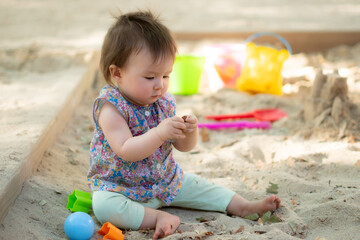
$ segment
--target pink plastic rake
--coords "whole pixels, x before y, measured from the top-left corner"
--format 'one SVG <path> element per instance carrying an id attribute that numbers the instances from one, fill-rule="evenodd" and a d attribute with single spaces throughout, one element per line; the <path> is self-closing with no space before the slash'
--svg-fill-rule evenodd
<path id="1" fill-rule="evenodd" d="M 203 128 L 204 127 L 210 129 L 217 130 L 215 129 L 234 128 L 240 129 L 249 128 L 254 128 L 267 129 L 271 128 L 271 123 L 267 121 L 258 122 L 244 121 L 238 121 L 236 122 L 223 122 L 203 123 L 199 123 L 198 126 L 199 128 Z"/>

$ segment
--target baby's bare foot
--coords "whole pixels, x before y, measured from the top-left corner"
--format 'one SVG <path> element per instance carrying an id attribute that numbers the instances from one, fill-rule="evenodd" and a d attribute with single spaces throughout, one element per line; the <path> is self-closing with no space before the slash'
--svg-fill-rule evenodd
<path id="1" fill-rule="evenodd" d="M 259 210 L 255 211 L 260 215 L 262 215 L 268 211 L 272 211 L 271 212 L 275 210 L 281 206 L 281 202 L 280 198 L 275 195 L 271 195 L 271 196 L 263 200 L 256 202 L 253 203 L 257 205 L 259 205 L 255 207 Z"/>
<path id="2" fill-rule="evenodd" d="M 254 213 L 258 213 L 260 216 L 267 212 L 268 211 L 273 211 L 280 207 L 281 206 L 281 202 L 280 198 L 274 195 L 272 195 L 262 200 L 256 201 L 249 201 L 238 195 L 235 195 L 233 199 L 230 202 L 227 208 L 227 212 L 230 214 L 239 216 L 241 217 L 245 217 L 249 215 Z"/>
<path id="3" fill-rule="evenodd" d="M 162 238 L 169 235 L 174 233 L 180 224 L 180 220 L 179 217 L 172 215 L 168 213 L 160 211 L 157 217 L 156 224 L 155 232 L 153 236 L 153 239 L 155 240 L 159 238 Z"/>
<path id="4" fill-rule="evenodd" d="M 281 202 L 280 198 L 275 195 L 272 195 L 262 200 L 250 202 L 248 202 L 247 206 L 244 210 L 243 216 L 241 217 L 244 217 L 248 215 L 253 213 L 257 213 L 261 216 L 265 213 L 269 211 L 271 211 L 271 212 L 275 210 L 281 206 Z"/>

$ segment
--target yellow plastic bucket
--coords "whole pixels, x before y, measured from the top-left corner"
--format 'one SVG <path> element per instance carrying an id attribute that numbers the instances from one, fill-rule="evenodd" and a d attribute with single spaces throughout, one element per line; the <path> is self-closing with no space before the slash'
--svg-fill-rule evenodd
<path id="1" fill-rule="evenodd" d="M 173 70 L 170 76 L 169 90 L 168 91 L 173 94 L 182 95 L 190 95 L 198 93 L 201 77 L 203 70 L 205 61 L 205 57 L 196 56 L 192 55 L 177 55 L 175 59 L 175 64 L 174 62 Z"/>
<path id="2" fill-rule="evenodd" d="M 277 34 L 264 32 L 265 33 L 259 33 L 252 35 L 247 39 L 246 52 L 246 58 L 240 77 L 236 81 L 236 85 L 239 90 L 254 93 L 267 93 L 277 95 L 282 95 L 282 65 L 292 52 L 291 46 L 289 44 L 286 40 Z M 287 49 L 278 50 L 270 47 L 256 45 L 251 41 L 256 38 L 265 35 L 274 36 L 280 40 L 285 45 Z"/>

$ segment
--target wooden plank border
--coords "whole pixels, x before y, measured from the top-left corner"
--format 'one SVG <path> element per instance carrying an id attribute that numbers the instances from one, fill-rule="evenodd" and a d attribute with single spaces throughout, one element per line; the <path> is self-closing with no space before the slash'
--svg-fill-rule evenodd
<path id="1" fill-rule="evenodd" d="M 303 52 L 307 53 L 310 52 L 315 52 L 324 51 L 339 45 L 353 45 L 360 42 L 360 31 L 351 31 L 315 32 L 308 31 L 300 32 L 275 32 L 285 38 L 291 45 L 294 53 L 298 53 Z M 174 33 L 176 40 L 187 40 L 216 39 L 224 39 L 233 40 L 240 39 L 242 41 L 255 32 L 209 32 L 199 33 L 178 32 Z M 278 43 L 279 41 L 271 37 L 261 37 L 255 40 L 260 43 Z"/>
<path id="2" fill-rule="evenodd" d="M 53 145 L 64 128 L 71 118 L 77 106 L 78 106 L 82 99 L 86 90 L 90 89 L 96 77 L 98 71 L 99 53 L 95 52 L 90 62 L 90 65 L 80 81 L 73 91 L 68 96 L 64 104 L 59 112 L 44 130 L 43 133 L 33 147 L 27 158 L 23 159 L 16 172 L 9 181 L 6 186 L 2 186 L 2 189 L 0 197 L 0 223 L 3 221 L 7 214 L 9 209 L 13 204 L 20 193 L 22 189 L 24 181 L 31 176 L 38 167 L 43 157 L 44 152 Z"/>

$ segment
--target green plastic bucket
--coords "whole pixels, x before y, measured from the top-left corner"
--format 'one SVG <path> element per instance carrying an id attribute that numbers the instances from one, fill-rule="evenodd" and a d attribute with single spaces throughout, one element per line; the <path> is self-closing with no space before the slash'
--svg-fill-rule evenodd
<path id="1" fill-rule="evenodd" d="M 198 93 L 200 83 L 201 75 L 204 69 L 205 57 L 196 56 L 190 55 L 177 55 L 175 59 L 175 64 L 174 62 L 173 70 L 170 76 L 169 91 L 170 93 L 180 95 L 189 95 Z"/>

